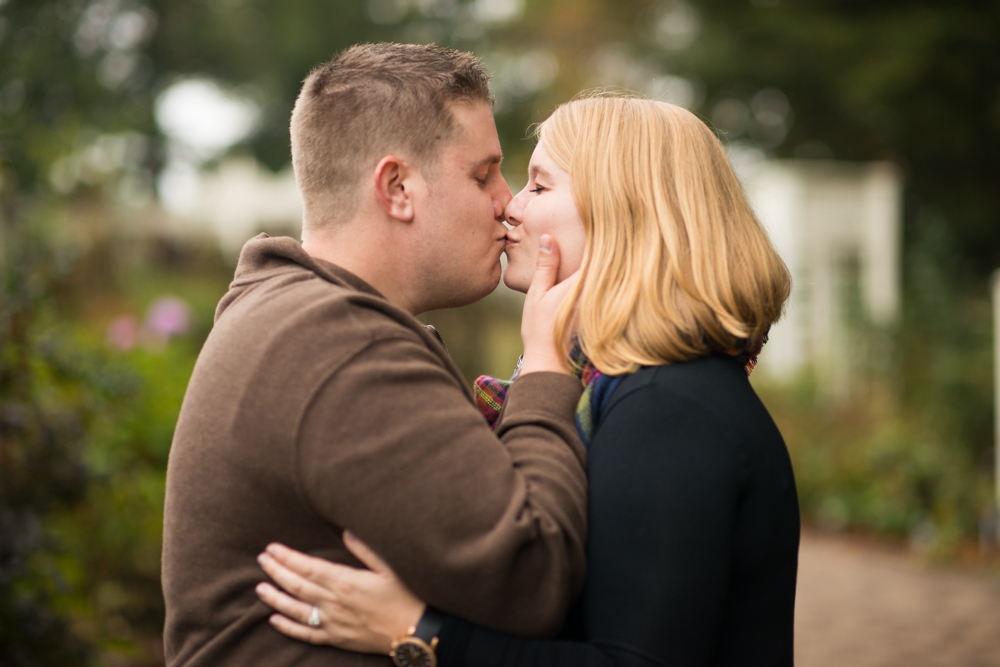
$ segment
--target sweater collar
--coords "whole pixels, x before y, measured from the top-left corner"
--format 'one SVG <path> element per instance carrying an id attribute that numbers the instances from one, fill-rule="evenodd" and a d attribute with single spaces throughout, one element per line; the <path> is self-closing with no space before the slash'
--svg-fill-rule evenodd
<path id="1" fill-rule="evenodd" d="M 248 241 L 243 247 L 235 273 L 233 285 L 256 282 L 283 270 L 287 270 L 290 265 L 298 265 L 309 270 L 330 282 L 348 287 L 361 292 L 384 298 L 381 293 L 361 278 L 341 267 L 329 262 L 312 256 L 305 252 L 299 242 L 289 237 L 270 237 L 266 234 L 262 233 Z"/>

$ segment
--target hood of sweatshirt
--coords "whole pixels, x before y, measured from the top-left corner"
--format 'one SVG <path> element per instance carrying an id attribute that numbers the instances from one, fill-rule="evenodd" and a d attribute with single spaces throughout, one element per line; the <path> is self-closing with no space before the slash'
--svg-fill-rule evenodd
<path id="1" fill-rule="evenodd" d="M 233 280 L 226 295 L 220 300 L 215 313 L 216 322 L 227 308 L 255 285 L 284 273 L 307 270 L 332 283 L 380 298 L 384 298 L 376 289 L 354 274 L 329 262 L 311 256 L 305 252 L 298 241 L 289 237 L 271 237 L 262 233 L 247 242 L 241 252 Z"/>

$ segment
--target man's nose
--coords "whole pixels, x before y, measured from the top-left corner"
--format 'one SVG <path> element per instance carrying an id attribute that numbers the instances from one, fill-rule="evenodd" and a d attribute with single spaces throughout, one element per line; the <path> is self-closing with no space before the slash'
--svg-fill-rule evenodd
<path id="1" fill-rule="evenodd" d="M 500 181 L 500 191 L 493 201 L 495 218 L 501 220 L 505 220 L 505 210 L 512 199 L 512 194 L 506 181 L 501 174 Z"/>

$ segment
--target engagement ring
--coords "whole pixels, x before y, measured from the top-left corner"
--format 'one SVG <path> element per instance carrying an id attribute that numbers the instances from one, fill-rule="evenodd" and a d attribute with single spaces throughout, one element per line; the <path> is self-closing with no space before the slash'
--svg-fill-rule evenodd
<path id="1" fill-rule="evenodd" d="M 307 620 L 307 624 L 312 627 L 318 627 L 321 625 L 320 612 L 319 607 L 314 605 Z"/>

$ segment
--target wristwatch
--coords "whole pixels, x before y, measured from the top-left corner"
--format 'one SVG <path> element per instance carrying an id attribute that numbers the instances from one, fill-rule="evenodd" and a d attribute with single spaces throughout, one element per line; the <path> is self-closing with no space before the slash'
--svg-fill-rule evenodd
<path id="1" fill-rule="evenodd" d="M 438 636 L 445 616 L 434 608 L 427 606 L 424 613 L 416 626 L 411 627 L 406 635 L 397 639 L 392 643 L 389 655 L 397 667 L 436 667 L 437 661 L 435 650 L 438 643 Z"/>

